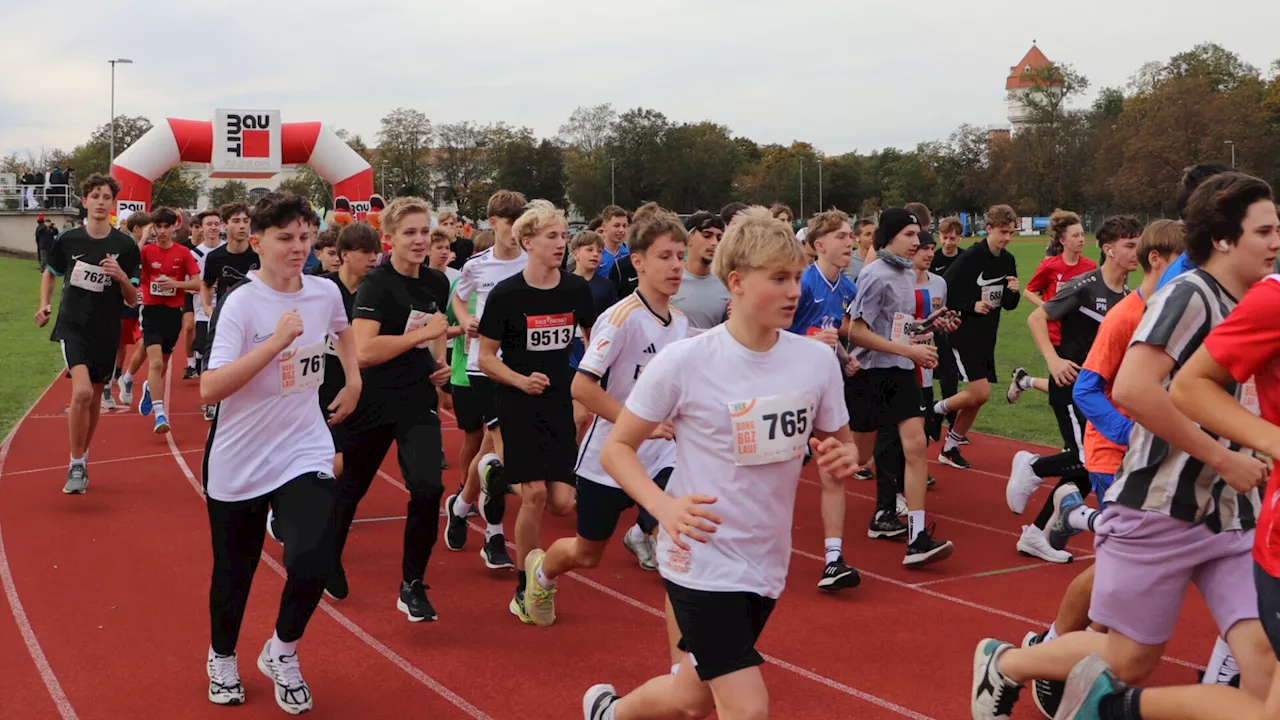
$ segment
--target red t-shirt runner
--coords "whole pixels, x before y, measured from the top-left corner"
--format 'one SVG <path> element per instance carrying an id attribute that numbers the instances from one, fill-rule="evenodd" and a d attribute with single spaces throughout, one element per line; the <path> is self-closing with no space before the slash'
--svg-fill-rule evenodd
<path id="1" fill-rule="evenodd" d="M 1271 275 L 1250 289 L 1228 317 L 1206 337 L 1204 346 L 1217 363 L 1230 372 L 1235 382 L 1254 384 L 1253 391 L 1246 385 L 1243 404 L 1249 409 L 1259 411 L 1263 419 L 1274 425 L 1280 425 L 1280 321 L 1280 275 Z M 1256 562 L 1271 576 L 1280 577 L 1280 525 L 1276 505 L 1280 500 L 1280 466 L 1273 468 L 1258 517 L 1253 555 Z"/>
<path id="2" fill-rule="evenodd" d="M 175 243 L 164 249 L 155 243 L 144 246 L 141 250 L 141 263 L 140 284 L 142 295 L 141 304 L 151 306 L 161 305 L 178 308 L 183 307 L 186 291 L 171 287 L 168 291 L 161 291 L 155 284 L 158 277 L 165 276 L 176 282 L 186 281 L 190 276 L 199 277 L 201 273 L 198 264 L 188 248 Z"/>
<path id="3" fill-rule="evenodd" d="M 1095 270 L 1097 266 L 1095 262 L 1087 257 L 1081 256 L 1075 265 L 1068 265 L 1059 255 L 1045 258 L 1041 263 L 1026 286 L 1026 290 L 1034 294 L 1039 294 L 1044 302 L 1051 300 L 1062 287 L 1075 277 Z M 1061 343 L 1060 321 L 1049 320 L 1048 327 L 1051 343 L 1055 348 Z"/>

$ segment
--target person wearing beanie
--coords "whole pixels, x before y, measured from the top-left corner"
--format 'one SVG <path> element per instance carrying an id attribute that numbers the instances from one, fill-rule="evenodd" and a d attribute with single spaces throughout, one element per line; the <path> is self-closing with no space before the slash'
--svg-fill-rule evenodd
<path id="1" fill-rule="evenodd" d="M 936 347 L 916 342 L 916 286 L 912 260 L 919 246 L 920 220 L 904 208 L 891 208 L 883 213 L 874 241 L 876 254 L 859 275 L 857 296 L 849 311 L 849 343 L 861 369 L 845 382 L 846 401 L 859 458 L 871 457 L 879 430 L 887 425 L 896 426 L 905 458 L 903 477 L 908 513 L 908 544 L 903 564 L 909 567 L 920 567 L 949 558 L 955 548 L 951 542 L 935 540 L 925 521 L 928 461 L 924 421 L 928 409 L 923 401 L 916 367 L 933 368 L 937 363 Z M 938 327 L 948 330 L 952 327 L 944 320 Z"/>

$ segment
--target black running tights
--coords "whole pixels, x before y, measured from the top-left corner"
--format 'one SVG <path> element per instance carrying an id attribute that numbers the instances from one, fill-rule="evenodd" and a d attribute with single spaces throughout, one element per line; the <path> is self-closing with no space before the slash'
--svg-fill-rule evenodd
<path id="1" fill-rule="evenodd" d="M 1056 477 L 1060 478 L 1053 492 L 1067 483 L 1075 484 L 1083 499 L 1090 494 L 1092 486 L 1085 469 L 1083 458 L 1083 434 L 1086 420 L 1082 412 L 1073 404 L 1068 405 L 1051 405 L 1055 414 L 1064 444 L 1063 452 L 1037 459 L 1031 467 L 1038 477 L 1045 478 Z M 1035 527 L 1044 530 L 1054 511 L 1053 494 L 1051 493 L 1046 499 L 1034 523 Z"/>

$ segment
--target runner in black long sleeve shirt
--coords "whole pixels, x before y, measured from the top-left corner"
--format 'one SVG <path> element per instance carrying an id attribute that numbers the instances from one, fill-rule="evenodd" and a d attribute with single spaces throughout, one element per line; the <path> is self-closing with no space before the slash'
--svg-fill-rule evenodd
<path id="1" fill-rule="evenodd" d="M 962 314 L 961 327 L 950 335 L 950 345 L 961 380 L 968 383 L 966 390 L 936 403 L 926 428 L 928 435 L 936 439 L 940 436 L 943 417 L 951 410 L 958 413 L 954 424 L 947 435 L 939 461 L 961 469 L 968 469 L 971 465 L 959 454 L 958 443 L 973 424 L 981 407 L 990 398 L 990 384 L 997 381 L 994 353 L 1001 311 L 1016 309 L 1020 298 L 1016 261 L 1006 248 L 1011 238 L 1016 219 L 1013 210 L 1006 204 L 991 207 L 987 214 L 988 239 L 976 243 L 960 255 L 945 274 L 948 288 L 948 306 Z"/>

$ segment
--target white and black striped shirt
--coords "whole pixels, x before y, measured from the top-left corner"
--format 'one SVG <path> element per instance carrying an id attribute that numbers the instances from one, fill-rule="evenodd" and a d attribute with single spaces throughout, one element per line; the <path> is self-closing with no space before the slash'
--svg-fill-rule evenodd
<path id="1" fill-rule="evenodd" d="M 1135 424 L 1130 437 L 1129 446 L 1115 482 L 1106 494 L 1106 500 L 1130 508 L 1156 512 L 1189 522 L 1204 522 L 1213 530 L 1248 530 L 1255 527 L 1259 498 L 1256 488 L 1243 496 L 1226 484 L 1213 468 Z M 1202 270 L 1194 270 L 1178 277 L 1150 299 L 1144 316 L 1130 343 L 1141 343 L 1161 347 L 1174 361 L 1174 368 L 1161 385 L 1167 390 L 1175 374 L 1202 344 L 1205 338 L 1235 307 L 1238 301 L 1224 290 L 1212 276 Z M 1243 399 L 1243 386 L 1233 385 L 1227 388 L 1239 400 Z M 1224 440 L 1218 442 L 1233 450 L 1241 449 L 1240 445 Z M 1255 402 L 1250 411 L 1258 414 Z"/>

